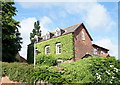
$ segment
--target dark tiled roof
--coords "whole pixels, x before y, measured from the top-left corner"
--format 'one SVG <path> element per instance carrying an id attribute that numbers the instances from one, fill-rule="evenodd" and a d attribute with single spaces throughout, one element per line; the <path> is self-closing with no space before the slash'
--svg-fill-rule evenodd
<path id="1" fill-rule="evenodd" d="M 63 33 L 62 31 L 62 35 L 74 32 L 79 26 L 83 25 L 87 33 L 91 40 L 93 40 L 85 27 L 83 23 L 79 23 L 81 24 L 76 24 L 63 29 L 60 29 L 64 31 Z M 46 35 L 44 35 L 40 37 L 44 38 L 41 40 L 44 41 L 49 39 L 45 39 L 46 37 Z M 53 34 L 52 38 L 56 37 L 55 34 L 57 32 L 49 32 Z"/>
<path id="2" fill-rule="evenodd" d="M 66 33 L 73 32 L 79 27 L 82 23 L 74 25 L 73 25 L 62 30 L 65 30 Z"/>
<path id="3" fill-rule="evenodd" d="M 91 44 L 95 47 L 96 47 L 109 51 L 109 49 L 105 48 L 95 44 Z"/>

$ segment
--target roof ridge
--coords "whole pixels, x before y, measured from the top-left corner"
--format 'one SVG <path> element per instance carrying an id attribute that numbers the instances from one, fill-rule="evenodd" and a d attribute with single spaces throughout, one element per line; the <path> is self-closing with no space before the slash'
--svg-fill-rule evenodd
<path id="1" fill-rule="evenodd" d="M 80 24 L 76 24 L 65 28 L 62 30 L 65 30 L 75 26 L 78 25 L 82 24 L 83 23 L 78 23 Z"/>
<path id="2" fill-rule="evenodd" d="M 80 24 L 77 24 L 67 27 L 61 30 L 65 30 L 75 26 L 78 25 L 82 24 L 83 23 L 78 23 Z M 49 32 L 54 34 L 56 32 L 50 32 L 49 30 Z M 44 36 L 40 36 L 43 37 L 47 35 L 42 35 Z M 60 29 L 61 29 L 61 28 L 60 27 Z"/>

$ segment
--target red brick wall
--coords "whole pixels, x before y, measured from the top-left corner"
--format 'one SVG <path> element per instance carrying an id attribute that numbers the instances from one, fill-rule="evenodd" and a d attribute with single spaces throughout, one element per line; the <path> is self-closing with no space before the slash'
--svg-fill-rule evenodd
<path id="1" fill-rule="evenodd" d="M 91 53 L 89 54 L 93 55 L 93 48 L 92 43 L 90 38 L 86 32 L 83 26 L 80 26 L 76 31 L 75 29 L 74 36 L 74 50 L 76 59 L 82 58 L 86 53 Z M 82 40 L 81 34 L 82 36 L 82 31 L 83 31 L 85 36 L 85 40 Z"/>

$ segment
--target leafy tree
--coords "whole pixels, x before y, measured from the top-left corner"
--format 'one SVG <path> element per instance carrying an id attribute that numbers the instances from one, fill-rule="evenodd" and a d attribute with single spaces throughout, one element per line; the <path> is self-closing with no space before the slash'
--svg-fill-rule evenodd
<path id="1" fill-rule="evenodd" d="M 41 36 L 40 24 L 39 21 L 36 21 L 34 24 L 34 29 L 33 29 L 31 34 L 30 32 L 30 38 L 32 44 L 34 41 L 33 39 L 35 35 L 40 36 Z"/>
<path id="2" fill-rule="evenodd" d="M 6 62 L 12 62 L 16 60 L 16 57 L 15 57 L 18 52 L 18 50 L 19 52 L 21 48 L 21 44 L 22 42 L 21 43 L 22 37 L 21 39 L 20 34 L 18 28 L 19 26 L 20 28 L 19 23 L 19 22 L 14 19 L 13 20 L 13 16 L 17 15 L 16 14 L 15 11 L 16 13 L 16 7 L 12 5 L 14 5 L 14 2 L 7 2 L 1 1 L 1 5 L 2 9 L 0 12 L 1 14 L 2 12 L 2 21 L 1 19 L 0 24 L 2 27 L 2 60 Z"/>

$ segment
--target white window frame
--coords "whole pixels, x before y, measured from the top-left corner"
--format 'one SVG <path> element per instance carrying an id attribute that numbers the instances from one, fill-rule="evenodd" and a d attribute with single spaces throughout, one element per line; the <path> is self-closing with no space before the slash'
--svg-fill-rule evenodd
<path id="1" fill-rule="evenodd" d="M 54 35 L 59 36 L 61 35 L 61 31 L 58 27 L 56 30 L 56 34 Z"/>
<path id="2" fill-rule="evenodd" d="M 82 37 L 81 35 L 83 41 L 84 39 L 85 41 L 85 35 L 83 31 L 82 32 Z"/>
<path id="3" fill-rule="evenodd" d="M 46 35 L 46 39 L 49 39 L 50 37 L 50 32 L 47 32 Z"/>
<path id="4" fill-rule="evenodd" d="M 60 49 L 61 51 L 61 43 L 57 43 L 56 46 L 56 54 L 61 54 Z M 57 46 L 60 45 L 60 48 Z"/>
<path id="5" fill-rule="evenodd" d="M 51 52 L 47 53 L 47 49 L 48 47 L 50 52 L 50 46 L 45 46 L 45 54 L 49 54 Z"/>
<path id="6" fill-rule="evenodd" d="M 94 55 L 97 55 L 97 48 L 94 48 Z"/>

